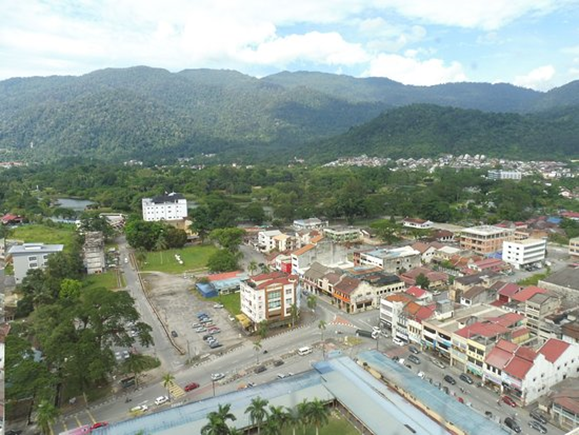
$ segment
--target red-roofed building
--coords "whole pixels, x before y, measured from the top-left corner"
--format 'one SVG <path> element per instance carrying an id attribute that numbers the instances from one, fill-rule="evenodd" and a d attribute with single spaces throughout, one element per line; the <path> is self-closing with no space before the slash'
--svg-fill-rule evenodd
<path id="1" fill-rule="evenodd" d="M 579 346 L 569 344 L 557 339 L 550 339 L 538 351 L 501 339 L 490 352 L 485 360 L 485 367 L 483 381 L 493 383 L 495 388 L 517 400 L 523 406 L 528 404 L 544 394 L 553 386 L 569 376 L 575 376 L 579 368 Z"/>
<path id="2" fill-rule="evenodd" d="M 399 275 L 401 280 L 405 282 L 409 286 L 415 286 L 417 277 L 422 274 L 429 280 L 429 289 L 436 289 L 445 287 L 448 283 L 449 279 L 449 275 L 445 273 L 434 271 L 426 267 L 417 267 Z"/>
<path id="3" fill-rule="evenodd" d="M 477 272 L 485 272 L 489 271 L 496 272 L 502 272 L 510 269 L 510 266 L 502 260 L 493 258 L 484 258 L 486 259 L 476 261 L 468 265 L 468 268 Z"/>
<path id="4" fill-rule="evenodd" d="M 289 275 L 278 271 L 270 273 L 257 275 L 241 282 L 240 289 L 240 293 L 241 311 L 251 322 L 254 329 L 257 329 L 259 323 L 265 321 L 274 326 L 286 325 L 292 321 L 292 305 L 299 306 L 298 279 L 296 275 Z"/>
<path id="5" fill-rule="evenodd" d="M 536 294 L 539 293 L 544 293 L 548 292 L 544 289 L 534 286 L 530 286 L 526 287 L 522 290 L 516 293 L 512 296 L 512 300 L 520 302 L 525 302 Z"/>
<path id="6" fill-rule="evenodd" d="M 434 314 L 434 308 L 429 306 L 432 301 L 432 294 L 414 286 L 403 293 L 393 293 L 382 298 L 380 304 L 380 323 L 384 329 L 391 331 L 393 337 L 397 337 L 408 342 L 413 342 L 421 346 L 422 336 L 422 321 L 431 318 Z"/>
<path id="7" fill-rule="evenodd" d="M 21 216 L 8 213 L 4 215 L 1 219 L 1 223 L 5 225 L 12 224 L 12 225 L 16 224 L 20 224 L 22 223 L 24 218 Z"/>

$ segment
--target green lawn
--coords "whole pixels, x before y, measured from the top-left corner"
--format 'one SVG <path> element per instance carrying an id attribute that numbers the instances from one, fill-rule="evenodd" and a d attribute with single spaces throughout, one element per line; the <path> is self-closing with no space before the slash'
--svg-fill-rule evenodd
<path id="1" fill-rule="evenodd" d="M 319 430 L 319 435 L 359 435 L 360 432 L 355 429 L 345 418 L 341 416 L 337 417 L 334 413 L 330 418 L 328 424 Z M 316 433 L 315 428 L 311 427 L 306 429 L 305 434 L 308 435 L 315 435 Z M 292 428 L 287 428 L 281 432 L 284 435 L 292 435 Z M 301 435 L 305 432 L 300 427 L 295 433 Z"/>
<path id="2" fill-rule="evenodd" d="M 207 261 L 210 256 L 218 250 L 212 245 L 202 245 L 200 246 L 194 246 L 181 249 L 174 249 L 157 252 L 149 252 L 145 263 L 141 270 L 158 271 L 169 273 L 181 273 L 206 267 Z M 175 254 L 179 254 L 184 264 L 179 264 L 175 258 Z"/>
<path id="3" fill-rule="evenodd" d="M 234 316 L 241 313 L 240 304 L 240 292 L 231 294 L 222 295 L 209 299 L 213 301 L 222 303 L 227 311 Z"/>
<path id="4" fill-rule="evenodd" d="M 11 239 L 21 240 L 25 242 L 38 242 L 48 244 L 65 244 L 65 250 L 71 246 L 75 235 L 75 225 L 59 225 L 54 227 L 38 224 L 32 224 L 30 225 L 25 225 L 14 228 L 9 237 Z"/>
<path id="5" fill-rule="evenodd" d="M 90 288 L 104 287 L 111 290 L 118 288 L 117 276 L 115 271 L 111 271 L 100 274 L 87 275 L 83 280 L 83 288 L 87 289 Z"/>

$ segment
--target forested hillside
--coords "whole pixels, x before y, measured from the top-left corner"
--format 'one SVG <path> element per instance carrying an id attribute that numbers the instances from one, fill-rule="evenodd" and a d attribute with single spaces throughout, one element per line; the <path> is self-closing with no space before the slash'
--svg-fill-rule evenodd
<path id="1" fill-rule="evenodd" d="M 220 158 L 253 161 L 271 157 L 271 151 L 282 157 L 297 155 L 316 155 L 319 147 L 328 159 L 344 154 L 374 153 L 393 155 L 431 155 L 443 152 L 480 152 L 488 154 L 505 153 L 505 157 L 528 156 L 567 155 L 574 151 L 577 119 L 575 107 L 579 107 L 579 85 L 576 81 L 546 94 L 505 84 L 459 83 L 426 87 L 406 86 L 385 78 L 355 78 L 347 76 L 307 72 L 281 73 L 259 79 L 234 71 L 216 70 L 187 70 L 177 73 L 145 66 L 123 69 L 105 69 L 78 77 L 57 77 L 14 79 L 0 81 L 0 158 L 30 158 L 38 161 L 74 156 L 112 160 L 134 158 L 144 160 L 170 159 L 215 152 Z M 478 109 L 484 112 L 414 106 L 416 102 L 467 109 Z M 514 115 L 540 110 L 533 115 Z"/>

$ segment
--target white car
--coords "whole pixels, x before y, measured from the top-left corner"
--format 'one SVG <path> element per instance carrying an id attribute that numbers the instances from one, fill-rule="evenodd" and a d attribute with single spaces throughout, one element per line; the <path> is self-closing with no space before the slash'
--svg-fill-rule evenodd
<path id="1" fill-rule="evenodd" d="M 220 303 L 218 303 L 214 305 L 213 308 L 220 309 L 224 307 L 224 305 Z"/>
<path id="2" fill-rule="evenodd" d="M 419 373 L 418 371 L 418 377 L 419 377 L 423 379 L 425 375 L 424 372 L 420 371 Z"/>
<path id="3" fill-rule="evenodd" d="M 393 343 L 399 345 L 399 346 L 403 346 L 405 345 L 404 341 L 398 338 L 399 337 L 394 337 L 393 339 Z"/>
<path id="4" fill-rule="evenodd" d="M 281 373 L 280 373 L 276 376 L 280 379 L 284 379 L 286 376 L 285 374 Z"/>
<path id="5" fill-rule="evenodd" d="M 375 326 L 371 329 L 376 332 L 379 333 L 381 332 L 381 328 L 379 326 Z"/>
<path id="6" fill-rule="evenodd" d="M 139 405 L 130 409 L 130 412 L 135 413 L 143 413 L 147 411 L 148 409 L 147 405 Z"/>
<path id="7" fill-rule="evenodd" d="M 226 376 L 222 373 L 213 373 L 215 374 L 211 374 L 211 380 L 213 381 L 217 381 L 224 378 Z"/>
<path id="8" fill-rule="evenodd" d="M 161 405 L 169 401 L 169 398 L 166 396 L 160 396 L 155 399 L 155 405 Z"/>

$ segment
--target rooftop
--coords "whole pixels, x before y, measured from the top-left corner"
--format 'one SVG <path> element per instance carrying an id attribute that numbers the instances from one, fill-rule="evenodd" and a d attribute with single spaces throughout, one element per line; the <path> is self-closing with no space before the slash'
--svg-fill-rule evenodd
<path id="1" fill-rule="evenodd" d="M 555 273 L 546 278 L 539 281 L 540 286 L 543 282 L 545 283 L 552 284 L 574 290 L 579 290 L 579 267 L 574 267 L 570 266 Z"/>
<path id="2" fill-rule="evenodd" d="M 566 351 L 570 344 L 561 340 L 552 338 L 545 342 L 538 352 L 544 355 L 547 360 L 553 363 Z"/>
<path id="3" fill-rule="evenodd" d="M 8 253 L 12 255 L 27 255 L 35 253 L 40 253 L 45 254 L 58 252 L 63 251 L 64 245 L 60 244 L 46 245 L 43 243 L 25 243 L 21 245 L 14 245 L 9 249 Z"/>
<path id="4" fill-rule="evenodd" d="M 162 203 L 177 202 L 177 201 L 185 199 L 183 195 L 178 193 L 173 192 L 166 194 L 157 196 L 150 199 L 150 201 L 156 204 Z M 146 201 L 149 198 L 145 198 Z"/>
<path id="5" fill-rule="evenodd" d="M 482 225 L 463 229 L 461 233 L 467 233 L 469 234 L 482 236 L 499 235 L 503 234 L 506 232 L 512 232 L 512 230 L 507 229 L 489 225 Z"/>
<path id="6" fill-rule="evenodd" d="M 363 254 L 374 257 L 384 259 L 389 259 L 393 258 L 404 257 L 414 255 L 419 255 L 420 252 L 408 246 L 392 249 L 381 248 L 370 251 L 363 252 Z"/>

